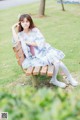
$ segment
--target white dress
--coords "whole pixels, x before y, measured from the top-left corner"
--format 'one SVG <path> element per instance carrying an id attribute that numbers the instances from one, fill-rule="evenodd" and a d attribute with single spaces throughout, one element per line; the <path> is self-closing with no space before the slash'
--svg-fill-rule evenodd
<path id="1" fill-rule="evenodd" d="M 26 57 L 27 58 L 23 61 L 22 66 L 24 69 L 25 69 L 31 66 L 33 67 L 36 66 L 42 66 L 49 65 L 55 62 L 56 60 L 56 62 L 64 58 L 65 55 L 64 54 L 62 51 L 54 48 L 49 44 L 45 42 L 45 39 L 41 33 L 38 28 L 33 28 L 28 34 L 23 31 L 18 33 L 18 37 L 21 42 L 22 48 L 24 53 Z M 30 51 L 30 47 L 24 42 L 28 40 L 30 42 L 36 42 L 37 46 L 38 47 L 34 47 L 35 54 L 33 57 Z"/>

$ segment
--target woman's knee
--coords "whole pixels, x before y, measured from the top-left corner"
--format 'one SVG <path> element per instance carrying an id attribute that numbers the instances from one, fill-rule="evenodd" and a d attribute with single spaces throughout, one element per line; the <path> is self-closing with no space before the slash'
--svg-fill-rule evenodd
<path id="1" fill-rule="evenodd" d="M 60 66 L 60 61 L 55 61 L 54 64 L 55 68 L 57 66 Z"/>

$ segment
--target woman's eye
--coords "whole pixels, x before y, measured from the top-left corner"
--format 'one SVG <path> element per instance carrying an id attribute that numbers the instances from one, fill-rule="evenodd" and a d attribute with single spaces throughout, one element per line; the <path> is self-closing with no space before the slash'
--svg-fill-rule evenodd
<path id="1" fill-rule="evenodd" d="M 21 23 L 28 23 L 30 21 L 21 21 Z"/>
<path id="2" fill-rule="evenodd" d="M 27 24 L 29 21 L 26 21 Z"/>

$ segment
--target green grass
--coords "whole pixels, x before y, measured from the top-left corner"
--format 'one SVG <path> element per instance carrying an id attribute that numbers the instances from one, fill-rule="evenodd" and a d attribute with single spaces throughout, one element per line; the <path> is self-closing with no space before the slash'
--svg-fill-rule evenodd
<path id="1" fill-rule="evenodd" d="M 0 10 L 0 86 L 4 86 L 7 85 L 12 82 L 16 81 L 20 76 L 24 74 L 19 66 L 16 61 L 16 59 L 14 53 L 12 49 L 12 39 L 11 26 L 18 21 L 18 17 L 17 19 L 18 14 L 27 13 L 32 14 L 32 18 L 33 18 L 35 23 L 42 32 L 45 37 L 47 42 L 48 42 L 54 47 L 63 51 L 65 51 L 64 52 L 66 56 L 63 60 L 68 67 L 71 72 L 71 73 L 79 75 L 80 69 L 80 6 L 78 5 L 65 5 L 66 10 L 65 12 L 61 11 L 61 5 L 56 3 L 56 2 L 52 0 L 46 2 L 46 17 L 42 17 L 42 18 L 37 17 L 38 10 L 39 6 L 39 2 L 33 4 L 25 5 L 8 9 L 4 10 Z M 80 76 L 78 77 L 79 79 L 80 77 Z"/>

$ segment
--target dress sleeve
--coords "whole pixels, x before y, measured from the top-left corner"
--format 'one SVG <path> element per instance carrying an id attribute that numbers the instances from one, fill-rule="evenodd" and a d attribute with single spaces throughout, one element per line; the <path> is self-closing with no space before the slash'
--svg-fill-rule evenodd
<path id="1" fill-rule="evenodd" d="M 28 47 L 20 34 L 19 32 L 18 35 L 19 41 L 21 41 L 22 48 L 24 53 L 26 57 L 27 59 L 29 55 L 28 54 Z"/>
<path id="2" fill-rule="evenodd" d="M 35 37 L 35 41 L 38 47 L 39 50 L 40 48 L 40 51 L 43 47 L 44 49 L 45 43 L 45 38 L 44 37 L 38 28 L 35 28 L 35 33 L 36 33 Z"/>
<path id="3" fill-rule="evenodd" d="M 12 37 L 12 43 L 14 46 L 17 42 L 18 41 L 14 41 L 16 40 Z"/>

